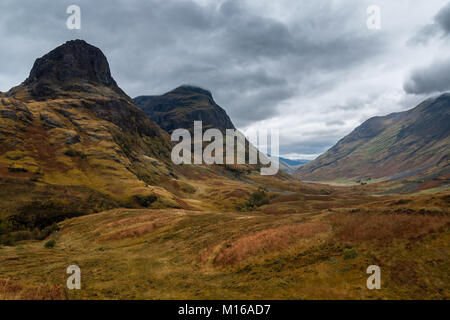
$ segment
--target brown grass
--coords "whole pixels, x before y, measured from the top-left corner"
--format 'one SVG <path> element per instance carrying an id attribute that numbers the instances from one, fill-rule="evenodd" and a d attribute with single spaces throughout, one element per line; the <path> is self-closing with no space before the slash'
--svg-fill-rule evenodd
<path id="1" fill-rule="evenodd" d="M 449 218 L 446 216 L 436 216 L 413 214 L 384 214 L 380 213 L 376 214 L 352 213 L 334 213 L 329 219 L 338 238 L 345 241 L 367 241 L 372 240 L 383 241 L 387 241 L 395 239 L 408 238 L 414 238 L 422 236 L 429 233 L 437 232 L 441 229 L 449 226 Z"/>
<path id="2" fill-rule="evenodd" d="M 273 229 L 264 230 L 247 236 L 243 236 L 227 246 L 219 252 L 214 261 L 215 265 L 225 266 L 238 263 L 252 256 L 263 253 L 267 253 L 273 251 L 285 249 L 299 239 L 303 239 L 310 238 L 319 233 L 325 232 L 330 228 L 327 224 L 320 222 L 307 222 L 305 223 L 286 226 Z"/>
<path id="3" fill-rule="evenodd" d="M 66 289 L 62 287 L 54 285 L 51 286 L 41 287 L 26 286 L 16 281 L 8 279 L 0 279 L 0 300 L 68 300 L 68 295 Z"/>
<path id="4" fill-rule="evenodd" d="M 111 222 L 105 225 L 106 228 L 113 228 L 119 226 L 125 226 L 135 224 L 142 222 L 145 222 L 152 221 L 160 217 L 160 215 L 153 214 L 151 215 L 143 215 L 135 217 L 130 218 L 126 218 L 120 219 L 116 221 Z"/>
<path id="5" fill-rule="evenodd" d="M 116 232 L 113 233 L 109 235 L 99 238 L 99 242 L 104 242 L 114 240 L 120 240 L 128 238 L 133 238 L 142 236 L 164 225 L 162 222 L 151 222 L 153 223 L 149 223 L 135 227 L 130 228 Z"/>
<path id="6" fill-rule="evenodd" d="M 261 211 L 266 214 L 277 215 L 289 214 L 293 214 L 297 213 L 297 211 L 296 209 L 288 208 L 282 208 L 275 206 L 270 206 L 262 209 Z"/>
<path id="7" fill-rule="evenodd" d="M 434 181 L 428 181 L 421 184 L 417 190 L 418 191 L 434 188 L 435 188 L 439 187 L 442 183 L 443 182 L 436 180 L 432 180 Z"/>

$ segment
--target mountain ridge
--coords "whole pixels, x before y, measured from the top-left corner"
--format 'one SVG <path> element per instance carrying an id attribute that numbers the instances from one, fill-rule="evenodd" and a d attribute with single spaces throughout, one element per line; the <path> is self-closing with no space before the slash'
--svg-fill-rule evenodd
<path id="1" fill-rule="evenodd" d="M 227 129 L 236 129 L 226 111 L 215 102 L 210 91 L 202 88 L 190 85 L 182 85 L 162 95 L 146 96 L 138 96 L 132 100 L 152 119 L 162 128 L 170 134 L 176 129 L 181 128 L 187 129 L 193 132 L 193 121 L 203 121 L 203 129 L 216 128 L 224 132 Z"/>
<path id="2" fill-rule="evenodd" d="M 8 230 L 17 231 L 37 227 L 47 227 L 60 220 L 75 215 L 86 214 L 120 206 L 136 207 L 149 206 L 153 204 L 179 206 L 174 195 L 156 185 L 176 175 L 170 159 L 171 144 L 168 134 L 147 116 L 117 85 L 110 72 L 106 58 L 99 49 L 80 40 L 69 41 L 37 59 L 27 79 L 21 84 L 0 95 L 0 171 L 1 189 L 0 230 L 4 219 Z"/>
<path id="3" fill-rule="evenodd" d="M 313 161 L 299 168 L 294 175 L 302 180 L 321 181 L 327 181 L 337 179 L 385 178 L 407 172 L 436 165 L 449 154 L 450 112 L 450 93 L 445 93 L 435 97 L 427 99 L 412 109 L 383 116 L 379 116 L 368 119 L 349 134 L 337 142 L 333 147 Z"/>
<path id="4" fill-rule="evenodd" d="M 14 239 L 34 239 L 46 236 L 56 228 L 56 223 L 70 217 L 89 214 L 120 207 L 131 208 L 165 208 L 202 209 L 212 207 L 224 210 L 233 210 L 257 187 L 257 183 L 268 185 L 280 183 L 288 177 L 259 178 L 259 167 L 244 164 L 230 165 L 175 165 L 171 159 L 172 143 L 168 132 L 164 130 L 134 103 L 132 99 L 121 90 L 111 75 L 106 58 L 100 50 L 81 40 L 68 41 L 37 60 L 25 81 L 7 92 L 0 93 L 0 196 L 0 243 Z M 175 91 L 176 95 L 189 93 L 188 101 L 199 100 L 206 104 L 206 108 L 220 113 L 228 126 L 231 121 L 224 110 L 212 104 L 212 96 L 209 91 L 192 87 L 182 87 Z M 222 186 L 220 193 L 213 190 L 217 185 L 216 180 Z M 247 183 L 247 179 L 259 180 Z"/>

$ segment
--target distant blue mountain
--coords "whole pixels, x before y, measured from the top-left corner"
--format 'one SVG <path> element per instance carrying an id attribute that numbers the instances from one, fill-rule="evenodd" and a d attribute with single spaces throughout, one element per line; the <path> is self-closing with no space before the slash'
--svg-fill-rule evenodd
<path id="1" fill-rule="evenodd" d="M 294 160 L 281 157 L 279 159 L 285 163 L 291 166 L 294 166 L 303 165 L 311 161 L 312 160 L 298 159 Z"/>

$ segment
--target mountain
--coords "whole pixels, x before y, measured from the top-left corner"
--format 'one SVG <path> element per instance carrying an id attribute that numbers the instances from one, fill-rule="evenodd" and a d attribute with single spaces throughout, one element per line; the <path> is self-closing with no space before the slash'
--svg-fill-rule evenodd
<path id="1" fill-rule="evenodd" d="M 234 210 L 238 204 L 244 202 L 253 190 L 263 183 L 268 186 L 278 184 L 288 177 L 259 178 L 259 165 L 174 165 L 171 159 L 172 142 L 165 126 L 165 131 L 131 100 L 121 89 L 111 75 L 108 62 L 101 50 L 81 40 L 69 41 L 36 60 L 28 78 L 21 84 L 0 95 L 0 243 L 9 241 L 10 237 L 16 240 L 45 237 L 56 227 L 56 223 L 64 219 L 119 207 L 134 208 L 150 207 L 196 209 L 210 207 L 215 209 Z M 223 109 L 216 105 L 208 91 L 198 88 L 182 86 L 156 100 L 160 101 L 160 114 L 167 108 L 175 127 L 191 125 L 198 115 L 205 121 L 205 127 L 235 128 Z M 177 119 L 177 113 L 184 115 Z"/>
<path id="2" fill-rule="evenodd" d="M 261 175 L 256 165 L 173 165 L 170 159 L 171 145 L 168 133 L 152 120 L 121 90 L 113 79 L 106 59 L 100 50 L 82 41 L 70 41 L 37 60 L 27 79 L 20 85 L 0 95 L 0 299 L 359 299 L 449 299 L 448 280 L 449 206 L 450 188 L 438 192 L 413 195 L 382 193 L 387 183 L 347 187 L 303 183 L 283 173 L 273 176 Z M 360 132 L 353 146 L 365 138 L 367 144 L 390 132 L 390 125 L 399 126 L 397 148 L 401 148 L 419 129 L 423 136 L 419 145 L 422 158 L 431 158 L 448 147 L 448 140 L 438 127 L 448 126 L 448 108 L 438 99 L 429 103 L 405 120 L 378 121 Z M 184 87 L 179 90 L 180 101 L 186 101 L 198 94 L 205 113 L 198 114 L 207 126 L 230 127 L 222 111 L 215 117 L 212 96 L 202 89 Z M 364 290 L 365 279 L 357 275 L 371 263 L 383 266 L 384 290 Z M 70 262 L 82 267 L 82 290 L 68 290 L 63 273 Z M 195 115 L 196 104 L 192 103 L 188 111 L 187 116 Z M 425 170 L 431 170 L 447 163 L 441 161 Z M 183 125 L 183 119 L 175 117 L 176 126 Z M 419 155 L 409 152 L 412 159 Z"/>
<path id="3" fill-rule="evenodd" d="M 66 217 L 94 212 L 118 206 L 145 206 L 162 201 L 167 204 L 176 205 L 175 198 L 167 191 L 151 187 L 175 175 L 170 158 L 171 145 L 168 134 L 154 122 L 118 87 L 111 74 L 107 60 L 99 49 L 81 40 L 67 42 L 36 60 L 28 78 L 21 84 L 0 95 L 0 222 L 0 237 L 2 228 L 17 230 L 38 228 L 42 229 Z"/>
<path id="4" fill-rule="evenodd" d="M 446 93 L 437 97 L 426 100 L 413 109 L 380 117 L 370 118 L 330 149 L 315 160 L 301 167 L 295 172 L 295 176 L 303 180 L 320 181 L 329 181 L 337 179 L 375 179 L 382 178 L 397 179 L 415 175 L 433 173 L 444 176 L 449 173 L 450 131 L 450 94 Z"/>
<path id="5" fill-rule="evenodd" d="M 310 162 L 310 160 L 300 159 L 291 159 L 280 157 L 279 159 L 288 165 L 292 167 L 299 166 L 301 166 L 309 162 Z"/>
<path id="6" fill-rule="evenodd" d="M 311 160 L 301 160 L 303 159 L 295 160 L 289 159 L 281 157 L 279 157 L 279 159 L 280 169 L 287 173 L 292 174 L 299 168 L 310 161 Z"/>
<path id="7" fill-rule="evenodd" d="M 152 119 L 162 128 L 170 134 L 177 128 L 184 128 L 193 131 L 193 122 L 200 119 L 203 123 L 203 129 L 216 128 L 225 131 L 225 129 L 235 129 L 235 127 L 227 114 L 214 100 L 211 93 L 207 90 L 194 86 L 184 85 L 175 89 L 160 96 L 138 96 L 132 100 Z"/>
<path id="8" fill-rule="evenodd" d="M 93 86 L 107 87 L 121 95 L 125 95 L 117 85 L 111 74 L 108 62 L 101 50 L 89 44 L 82 40 L 69 41 L 36 60 L 28 78 L 23 83 L 33 97 L 38 98 L 46 98 L 64 95 L 76 91 L 87 92 Z"/>
<path id="9" fill-rule="evenodd" d="M 160 96 L 139 96 L 132 100 L 153 120 L 162 128 L 170 134 L 175 130 L 179 128 L 186 129 L 193 133 L 194 127 L 194 121 L 202 121 L 202 127 L 203 131 L 212 128 L 218 129 L 225 135 L 227 129 L 236 129 L 226 111 L 216 104 L 210 91 L 199 87 L 188 85 L 183 85 L 175 89 Z M 234 175 L 251 174 L 259 173 L 261 168 L 261 163 L 258 159 L 258 164 L 254 165 L 246 164 L 228 164 L 209 167 L 217 172 L 229 171 L 226 175 L 230 173 Z M 264 154 L 260 153 L 254 145 L 248 141 L 243 134 L 238 131 L 243 137 L 243 144 L 245 148 L 245 158 L 248 164 L 249 154 L 249 150 L 259 153 L 259 159 L 263 158 L 269 161 Z M 280 162 L 280 169 L 284 171 L 294 170 Z M 286 174 L 282 174 L 282 178 L 288 178 Z M 236 143 L 241 143 L 239 138 Z M 235 146 L 235 153 L 238 147 Z"/>

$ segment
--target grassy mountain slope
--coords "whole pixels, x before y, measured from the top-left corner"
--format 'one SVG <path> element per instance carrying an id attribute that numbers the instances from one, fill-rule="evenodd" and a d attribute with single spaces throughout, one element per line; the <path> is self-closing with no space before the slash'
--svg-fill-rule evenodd
<path id="1" fill-rule="evenodd" d="M 167 133 L 147 117 L 117 85 L 111 77 L 107 60 L 100 50 L 80 40 L 67 42 L 36 61 L 27 79 L 20 85 L 0 95 L 0 168 L 1 190 L 0 229 L 20 231 L 40 229 L 66 217 L 94 212 L 118 206 L 146 206 L 155 203 L 175 201 L 174 196 L 162 189 L 152 186 L 173 174 L 170 161 L 170 142 Z"/>
<path id="2" fill-rule="evenodd" d="M 413 109 L 404 112 L 391 114 L 383 117 L 376 117 L 369 119 L 325 153 L 313 161 L 301 167 L 296 171 L 295 176 L 303 180 L 320 181 L 329 181 L 337 179 L 349 179 L 356 180 L 361 179 L 398 178 L 417 175 L 431 169 L 436 171 L 441 176 L 449 173 L 450 131 L 450 94 L 444 94 L 439 97 L 428 99 Z"/>

